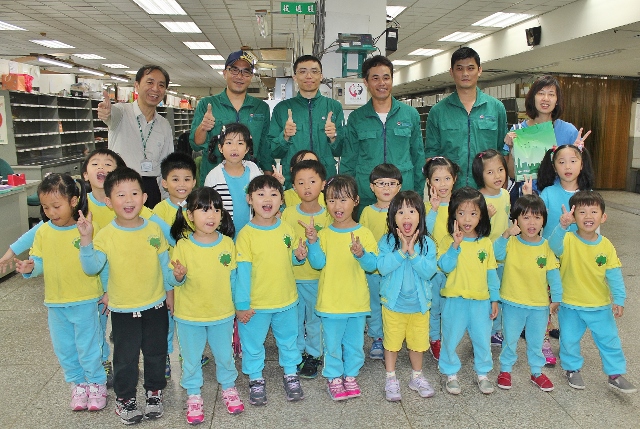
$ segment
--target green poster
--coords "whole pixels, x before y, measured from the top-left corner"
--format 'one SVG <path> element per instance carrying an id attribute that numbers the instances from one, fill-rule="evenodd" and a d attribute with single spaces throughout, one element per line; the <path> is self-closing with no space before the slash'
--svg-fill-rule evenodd
<path id="1" fill-rule="evenodd" d="M 540 164 L 547 150 L 551 148 L 557 144 L 553 127 L 552 120 L 544 123 L 518 129 L 515 130 L 516 136 L 513 141 L 513 152 L 516 181 L 523 181 L 525 175 L 536 179 Z"/>

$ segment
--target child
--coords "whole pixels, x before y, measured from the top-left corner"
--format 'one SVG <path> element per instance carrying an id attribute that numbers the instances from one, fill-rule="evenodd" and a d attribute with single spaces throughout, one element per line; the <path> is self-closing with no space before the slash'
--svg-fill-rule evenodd
<path id="1" fill-rule="evenodd" d="M 380 290 L 384 331 L 384 350 L 386 373 L 385 393 L 387 401 L 400 401 L 401 397 L 399 383 L 395 374 L 395 366 L 398 354 L 405 338 L 413 372 L 409 382 L 409 388 L 418 392 L 421 397 L 433 397 L 435 391 L 422 373 L 422 359 L 424 351 L 428 350 L 429 310 L 431 295 L 431 286 L 429 281 L 436 272 L 436 245 L 428 236 L 425 223 L 426 216 L 424 203 L 419 195 L 413 191 L 399 192 L 390 203 L 387 221 L 389 233 L 383 236 L 378 244 L 379 250 L 377 265 L 382 277 Z"/>
<path id="2" fill-rule="evenodd" d="M 146 393 L 146 404 L 144 416 L 149 419 L 159 418 L 163 415 L 162 390 L 166 385 L 164 370 L 167 345 L 168 320 L 165 301 L 164 279 L 172 275 L 169 265 L 168 245 L 159 226 L 139 216 L 147 196 L 142 191 L 142 178 L 135 170 L 126 167 L 119 168 L 108 174 L 104 182 L 105 202 L 115 213 L 115 219 L 92 238 L 91 212 L 87 218 L 82 215 L 77 223 L 81 238 L 80 257 L 84 273 L 95 274 L 107 267 L 109 279 L 108 284 L 108 307 L 111 312 L 114 349 L 114 390 L 116 394 L 116 413 L 124 424 L 138 423 L 143 417 L 142 412 L 137 408 L 136 395 L 139 356 L 141 348 L 144 356 L 144 386 Z"/>
<path id="3" fill-rule="evenodd" d="M 78 261 L 78 247 L 80 235 L 76 226 L 79 211 L 87 214 L 87 201 L 83 181 L 76 181 L 66 174 L 50 174 L 39 184 L 38 191 L 44 223 L 37 231 L 29 259 L 25 261 L 16 260 L 16 271 L 29 278 L 44 274 L 45 292 L 45 305 L 48 309 L 48 325 L 54 350 L 64 373 L 65 381 L 72 384 L 71 409 L 75 411 L 85 410 L 96 411 L 105 407 L 107 401 L 106 374 L 101 363 L 101 329 L 96 303 L 103 298 L 102 286 L 98 275 L 85 275 Z"/>
<path id="4" fill-rule="evenodd" d="M 430 159 L 423 167 L 423 173 L 426 178 L 426 188 L 425 195 L 429 195 L 429 207 L 426 222 L 427 231 L 433 239 L 437 246 L 447 234 L 448 208 L 451 194 L 460 170 L 458 165 L 443 157 L 438 156 Z M 440 291 L 446 281 L 445 276 L 439 268 L 431 280 L 432 294 L 429 327 L 430 351 L 435 360 L 439 360 L 441 348 L 441 315 L 442 301 Z"/>
<path id="5" fill-rule="evenodd" d="M 554 385 L 541 370 L 546 363 L 545 356 L 541 351 L 546 329 L 549 313 L 556 313 L 562 297 L 562 287 L 557 261 L 546 240 L 539 235 L 546 222 L 547 212 L 543 200 L 535 195 L 524 195 L 515 202 L 511 212 L 512 225 L 494 243 L 496 259 L 504 261 L 504 272 L 501 284 L 500 295 L 502 303 L 504 339 L 500 356 L 501 371 L 497 380 L 498 388 L 511 389 L 511 370 L 517 359 L 517 346 L 520 335 L 524 328 L 526 335 L 527 356 L 531 372 L 531 382 L 544 391 L 553 391 Z M 548 285 L 550 285 L 552 303 L 549 305 Z"/>
<path id="6" fill-rule="evenodd" d="M 198 424 L 204 420 L 204 409 L 201 391 L 203 380 L 201 357 L 208 340 L 216 362 L 216 379 L 222 386 L 222 399 L 229 413 L 236 414 L 243 412 L 244 406 L 234 385 L 237 376 L 231 344 L 235 311 L 232 299 L 232 290 L 235 285 L 236 273 L 235 248 L 232 238 L 235 232 L 231 217 L 223 207 L 222 199 L 216 191 L 206 186 L 193 191 L 186 200 L 186 217 L 182 209 L 176 210 L 176 219 L 172 227 L 173 236 L 177 243 L 172 253 L 173 277 L 169 277 L 169 283 L 175 287 L 174 315 L 178 331 L 178 337 L 182 359 L 182 375 L 180 383 L 188 392 L 186 420 L 190 424 Z"/>
<path id="7" fill-rule="evenodd" d="M 312 160 L 319 161 L 317 155 L 312 151 L 303 149 L 298 152 L 291 158 L 290 163 L 290 171 L 292 172 L 294 166 L 298 163 L 302 161 L 308 160 Z M 298 195 L 293 187 L 284 191 L 284 203 L 285 207 L 294 207 L 302 201 Z M 321 195 L 317 202 L 322 206 L 326 207 L 323 195 Z"/>
<path id="8" fill-rule="evenodd" d="M 302 362 L 298 368 L 298 374 L 304 378 L 315 378 L 317 374 L 317 368 L 321 364 L 322 350 L 322 342 L 320 320 L 314 310 L 316 305 L 320 272 L 313 269 L 306 260 L 303 265 L 294 266 L 293 270 L 298 294 L 298 330 L 297 345 L 302 355 Z M 327 209 L 319 204 L 319 197 L 325 185 L 326 171 L 324 167 L 320 162 L 313 160 L 306 160 L 295 164 L 290 172 L 293 182 L 293 188 L 301 202 L 293 206 L 288 206 L 282 214 L 282 220 L 292 226 L 299 237 L 303 237 L 307 226 L 311 225 L 318 231 L 326 227 L 332 222 Z"/>
<path id="9" fill-rule="evenodd" d="M 242 371 L 249 376 L 249 402 L 253 405 L 266 405 L 267 399 L 263 374 L 265 355 L 264 345 L 267 333 L 271 326 L 278 347 L 280 363 L 284 370 L 283 382 L 287 401 L 303 400 L 304 396 L 296 370 L 302 359 L 301 354 L 296 345 L 298 333 L 297 308 L 298 297 L 292 264 L 300 265 L 306 257 L 306 250 L 302 244 L 302 238 L 298 239 L 293 228 L 276 217 L 282 202 L 282 185 L 273 176 L 263 175 L 252 179 L 248 186 L 246 200 L 254 212 L 254 216 L 237 236 L 237 249 L 238 279 L 234 297 L 238 326 L 243 351 Z"/>
<path id="10" fill-rule="evenodd" d="M 328 391 L 333 400 L 342 400 L 358 396 L 362 393 L 356 379 L 364 363 L 364 330 L 366 317 L 370 312 L 369 294 L 366 281 L 365 272 L 373 272 L 376 268 L 377 245 L 371 231 L 357 223 L 353 217 L 355 208 L 359 202 L 357 184 L 351 176 L 337 175 L 330 179 L 325 187 L 324 192 L 328 210 L 333 219 L 332 224 L 318 233 L 314 228 L 307 227 L 305 232 L 309 246 L 309 260 L 313 268 L 322 270 L 320 275 L 316 311 L 321 318 L 324 343 L 324 359 L 323 376 L 327 378 Z"/>
<path id="11" fill-rule="evenodd" d="M 451 235 L 445 237 L 438 247 L 439 258 L 438 265 L 447 276 L 445 287 L 441 291 L 444 301 L 442 309 L 442 350 L 439 362 L 440 371 L 448 377 L 445 386 L 449 393 L 456 395 L 462 393 L 456 376 L 461 366 L 456 349 L 465 332 L 468 332 L 473 347 L 474 357 L 474 369 L 478 376 L 478 385 L 482 393 L 489 394 L 495 389 L 487 376 L 493 365 L 490 346 L 491 322 L 498 315 L 499 282 L 496 272 L 497 266 L 493 251 L 493 246 L 489 237 L 491 227 L 485 199 L 479 191 L 469 187 L 463 187 L 453 192 L 449 209 L 448 230 Z"/>
<path id="12" fill-rule="evenodd" d="M 580 371 L 584 362 L 580 348 L 580 342 L 587 327 L 591 331 L 595 344 L 599 351 L 609 386 L 625 393 L 634 393 L 638 390 L 620 374 L 626 373 L 626 363 L 616 325 L 615 318 L 623 316 L 626 295 L 620 262 L 615 249 L 610 241 L 598 233 L 598 228 L 606 221 L 605 204 L 601 195 L 593 191 L 581 191 L 575 193 L 569 200 L 570 211 L 563 210 L 563 214 L 549 241 L 550 248 L 560 259 L 560 271 L 563 288 L 562 302 L 558 314 L 559 323 L 561 328 L 560 341 L 560 360 L 570 386 L 580 390 L 585 388 Z M 570 232 L 569 228 L 574 222 L 577 227 L 577 232 Z"/>

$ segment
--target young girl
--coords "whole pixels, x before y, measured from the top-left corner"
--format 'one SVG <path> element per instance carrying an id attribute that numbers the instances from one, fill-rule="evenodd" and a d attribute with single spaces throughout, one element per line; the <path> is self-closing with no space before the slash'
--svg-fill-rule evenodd
<path id="1" fill-rule="evenodd" d="M 501 371 L 497 380 L 498 388 L 511 389 L 511 370 L 517 359 L 517 346 L 521 331 L 525 328 L 528 363 L 531 371 L 531 382 L 544 391 L 553 391 L 553 383 L 540 371 L 546 362 L 542 349 L 550 307 L 552 313 L 556 313 L 562 297 L 562 287 L 560 279 L 559 264 L 546 240 L 539 235 L 546 222 L 547 211 L 541 198 L 534 195 L 525 195 L 516 200 L 511 213 L 512 225 L 494 243 L 496 259 L 504 260 L 504 275 L 501 282 L 500 295 L 502 303 L 504 339 L 500 356 Z M 548 285 L 550 285 L 552 302 L 549 307 Z"/>
<path id="2" fill-rule="evenodd" d="M 54 350 L 65 375 L 65 381 L 72 383 L 71 409 L 75 411 L 88 409 L 94 411 L 105 408 L 107 400 L 106 375 L 101 360 L 101 330 L 97 304 L 103 297 L 103 290 L 99 277 L 86 275 L 81 268 L 79 257 L 80 235 L 76 225 L 80 210 L 84 215 L 88 212 L 85 189 L 82 181 L 76 181 L 67 174 L 50 174 L 39 184 L 38 191 L 44 224 L 37 230 L 29 259 L 24 261 L 16 260 L 16 270 L 28 278 L 44 274 L 45 288 L 45 304 L 48 308 L 48 324 Z"/>
<path id="3" fill-rule="evenodd" d="M 426 220 L 427 230 L 437 245 L 447 235 L 448 207 L 452 191 L 460 171 L 459 166 L 446 158 L 437 156 L 430 159 L 423 167 L 423 173 L 426 178 L 425 195 L 429 195 L 429 208 Z M 440 290 L 444 285 L 447 277 L 438 269 L 436 275 L 431 281 L 432 292 L 431 290 L 432 299 L 430 312 L 429 331 L 430 347 L 431 353 L 435 360 L 439 361 L 441 346 L 441 299 Z"/>
<path id="4" fill-rule="evenodd" d="M 220 195 L 213 188 L 203 187 L 194 190 L 185 201 L 186 218 L 181 207 L 176 211 L 176 218 L 171 230 L 173 236 L 177 243 L 172 253 L 173 275 L 169 283 L 175 286 L 173 318 L 176 322 L 182 362 L 181 386 L 187 389 L 186 417 L 188 424 L 198 424 L 204 420 L 204 409 L 201 388 L 203 384 L 203 375 L 201 357 L 208 340 L 216 362 L 216 377 L 222 388 L 222 399 L 229 413 L 233 414 L 242 413 L 244 407 L 235 386 L 237 375 L 233 356 L 232 339 L 235 310 L 232 299 L 232 289 L 235 285 L 236 272 L 235 247 L 232 238 L 235 232 L 231 217 L 224 208 Z"/>
<path id="5" fill-rule="evenodd" d="M 415 191 L 404 191 L 397 194 L 390 203 L 387 219 L 388 234 L 384 235 L 378 243 L 379 251 L 377 265 L 382 277 L 380 290 L 382 306 L 386 376 L 385 392 L 387 401 L 401 401 L 400 387 L 395 372 L 397 356 L 405 338 L 413 372 L 409 382 L 409 388 L 418 392 L 421 397 L 431 397 L 436 393 L 422 373 L 422 355 L 428 348 L 429 310 L 431 298 L 431 286 L 429 281 L 436 272 L 436 245 L 428 236 L 425 223 L 425 207 L 421 197 Z"/>
<path id="6" fill-rule="evenodd" d="M 370 314 L 370 302 L 365 272 L 373 272 L 376 268 L 377 244 L 371 231 L 357 223 L 353 217 L 355 208 L 359 202 L 357 184 L 351 176 L 336 175 L 327 182 L 324 192 L 327 208 L 333 220 L 332 224 L 318 233 L 314 228 L 308 227 L 305 232 L 309 245 L 309 261 L 313 268 L 322 270 L 320 275 L 316 311 L 321 318 L 324 342 L 324 359 L 323 376 L 327 378 L 328 390 L 332 400 L 342 400 L 359 396 L 361 392 L 356 377 L 364 363 L 364 331 L 366 316 Z"/>
<path id="7" fill-rule="evenodd" d="M 497 266 L 493 251 L 493 246 L 489 237 L 491 227 L 485 199 L 479 191 L 469 187 L 463 187 L 453 192 L 449 209 L 448 230 L 451 235 L 445 237 L 438 247 L 438 267 L 448 275 L 445 286 L 441 291 L 444 301 L 442 312 L 442 350 L 439 362 L 440 371 L 448 377 L 445 386 L 448 392 L 456 395 L 462 393 L 457 377 L 461 364 L 456 352 L 457 347 L 465 332 L 469 333 L 474 353 L 474 369 L 478 376 L 478 383 L 481 393 L 490 394 L 494 389 L 487 376 L 493 365 L 490 346 L 491 322 L 498 314 L 499 282 L 496 272 Z"/>
<path id="8" fill-rule="evenodd" d="M 311 160 L 320 161 L 314 151 L 303 149 L 295 154 L 290 161 L 290 171 L 292 171 L 294 166 L 298 163 L 305 160 Z M 293 188 L 291 188 L 284 191 L 284 203 L 285 207 L 295 207 L 303 201 L 301 199 Z M 325 207 L 326 205 L 322 194 L 318 200 L 321 206 Z"/>

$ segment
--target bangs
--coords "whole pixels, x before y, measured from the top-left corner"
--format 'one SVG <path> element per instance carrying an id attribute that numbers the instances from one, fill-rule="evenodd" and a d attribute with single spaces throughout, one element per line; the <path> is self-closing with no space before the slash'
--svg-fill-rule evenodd
<path id="1" fill-rule="evenodd" d="M 357 197 L 353 195 L 350 188 L 346 182 L 342 184 L 336 184 L 332 186 L 327 186 L 325 193 L 325 199 L 342 199 L 347 198 L 355 201 Z"/>

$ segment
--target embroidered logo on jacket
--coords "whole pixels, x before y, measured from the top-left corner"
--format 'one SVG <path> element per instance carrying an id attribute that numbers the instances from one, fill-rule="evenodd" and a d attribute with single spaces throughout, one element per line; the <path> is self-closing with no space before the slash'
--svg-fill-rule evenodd
<path id="1" fill-rule="evenodd" d="M 604 254 L 600 254 L 596 256 L 595 261 L 598 266 L 602 266 L 606 264 L 607 262 L 607 256 Z"/>
<path id="2" fill-rule="evenodd" d="M 157 249 L 159 249 L 161 244 L 161 240 L 159 236 L 157 236 L 153 235 L 155 236 L 150 236 L 148 237 L 148 241 L 150 245 Z"/>
<path id="3" fill-rule="evenodd" d="M 477 252 L 477 256 L 480 262 L 483 263 L 485 263 L 484 262 L 488 256 L 487 252 L 483 249 L 482 249 Z"/>
<path id="4" fill-rule="evenodd" d="M 290 249 L 292 245 L 292 239 L 290 235 L 288 234 L 284 234 L 283 239 L 283 241 L 287 248 Z"/>
<path id="5" fill-rule="evenodd" d="M 537 266 L 542 269 L 542 268 L 546 267 L 547 263 L 547 259 L 545 255 L 541 255 L 537 257 L 536 262 Z"/>
<path id="6" fill-rule="evenodd" d="M 230 265 L 231 261 L 231 255 L 228 251 L 225 251 L 221 252 L 218 258 L 219 262 L 224 266 L 226 267 Z"/>

